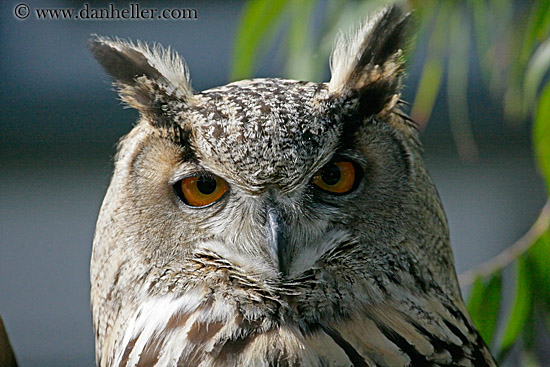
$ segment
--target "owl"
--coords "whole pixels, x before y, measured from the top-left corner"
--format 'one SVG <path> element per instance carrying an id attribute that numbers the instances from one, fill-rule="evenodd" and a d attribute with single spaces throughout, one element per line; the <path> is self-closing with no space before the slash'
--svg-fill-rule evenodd
<path id="1" fill-rule="evenodd" d="M 407 37 L 408 12 L 396 4 L 380 11 L 350 36 L 340 36 L 332 53 L 330 82 L 318 83 L 273 78 L 244 80 L 198 93 L 191 88 L 188 71 L 182 59 L 169 49 L 96 36 L 90 42 L 91 52 L 113 79 L 124 102 L 141 113 L 137 125 L 119 142 L 113 177 L 100 210 L 91 259 L 91 297 L 98 367 L 187 366 L 217 367 L 248 366 L 348 366 L 497 366 L 470 319 L 460 294 L 451 251 L 447 221 L 438 194 L 426 170 L 415 126 L 401 109 L 402 49 Z"/>

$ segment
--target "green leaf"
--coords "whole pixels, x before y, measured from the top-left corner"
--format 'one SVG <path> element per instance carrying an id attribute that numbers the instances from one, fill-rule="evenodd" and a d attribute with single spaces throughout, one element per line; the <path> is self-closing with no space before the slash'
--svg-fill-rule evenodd
<path id="1" fill-rule="evenodd" d="M 538 298 L 546 307 L 546 313 L 550 314 L 550 237 L 550 233 L 547 231 L 537 239 L 537 240 L 528 251 L 530 263 L 533 264 L 533 277 L 538 285 L 537 292 L 534 292 L 534 296 Z"/>
<path id="2" fill-rule="evenodd" d="M 523 41 L 523 47 L 520 53 L 520 58 L 526 60 L 528 59 L 534 44 L 541 40 L 545 39 L 550 31 L 550 17 L 547 16 L 550 12 L 550 1 L 545 0 L 533 2 L 527 22 L 525 26 L 525 31 Z"/>
<path id="3" fill-rule="evenodd" d="M 447 54 L 448 34 L 448 26 L 451 8 L 449 3 L 443 2 L 440 6 L 439 11 L 436 16 L 436 21 L 428 46 L 428 56 L 422 71 L 411 113 L 411 117 L 422 127 L 426 125 L 430 116 L 443 80 L 444 60 Z"/>
<path id="4" fill-rule="evenodd" d="M 525 75 L 528 71 L 528 66 L 534 51 L 538 44 L 547 38 L 550 31 L 550 17 L 548 17 L 550 10 L 550 1 L 546 0 L 533 1 L 529 11 L 529 15 L 525 21 L 521 21 L 514 24 L 515 31 L 511 32 L 508 42 L 512 47 L 516 56 L 511 59 L 511 65 L 509 75 L 509 83 L 505 101 L 505 113 L 510 116 L 523 117 L 530 114 L 534 97 L 529 90 L 533 90 L 531 86 L 526 84 Z M 527 96 L 524 92 L 527 87 Z"/>
<path id="5" fill-rule="evenodd" d="M 266 35 L 278 24 L 287 4 L 288 0 L 251 0 L 244 9 L 237 34 L 235 47 L 233 54 L 232 80 L 242 79 L 248 77 L 252 74 L 254 64 L 256 60 L 260 44 L 265 41 Z"/>
<path id="6" fill-rule="evenodd" d="M 533 311 L 529 313 L 528 317 L 526 321 L 521 334 L 522 336 L 522 342 L 521 344 L 522 348 L 522 352 L 534 351 L 536 347 L 536 342 L 535 319 L 535 313 L 533 308 Z M 531 287 L 531 290 L 533 290 L 537 287 Z M 533 282 L 532 284 L 537 284 Z"/>
<path id="7" fill-rule="evenodd" d="M 529 318 L 530 313 L 532 309 L 532 305 L 531 280 L 529 274 L 529 263 L 527 257 L 521 256 L 516 263 L 516 270 L 517 274 L 516 281 L 516 286 L 513 304 L 511 312 L 509 315 L 502 340 L 500 344 L 500 350 L 499 359 L 503 358 L 506 353 L 510 350 L 520 335 L 525 325 Z"/>
<path id="8" fill-rule="evenodd" d="M 448 56 L 448 65 L 447 70 L 448 80 L 446 89 L 447 93 L 449 110 L 449 119 L 451 130 L 459 155 L 462 160 L 469 162 L 475 161 L 478 155 L 478 151 L 470 124 L 468 118 L 468 104 L 467 99 L 468 89 L 469 29 L 465 25 L 465 18 L 462 13 L 462 6 L 455 7 L 450 18 L 448 27 L 450 32 L 449 36 L 449 46 L 452 51 Z"/>
<path id="9" fill-rule="evenodd" d="M 468 310 L 477 329 L 487 345 L 491 346 L 500 308 L 501 295 L 502 291 L 502 276 L 500 271 L 491 276 L 490 280 L 485 285 L 480 277 L 474 283 L 468 304 Z"/>
<path id="10" fill-rule="evenodd" d="M 468 302 L 467 308 L 473 320 L 478 318 L 478 311 L 480 308 L 483 301 L 483 297 L 485 286 L 483 282 L 483 278 L 480 276 L 478 276 L 473 283 Z"/>
<path id="11" fill-rule="evenodd" d="M 501 24 L 509 21 L 506 11 L 502 11 L 502 5 L 506 5 L 506 2 L 500 2 L 497 4 L 492 4 L 487 1 L 469 0 L 468 4 L 471 9 L 474 31 L 474 40 L 479 61 L 482 71 L 481 76 L 488 87 L 495 93 L 495 77 L 494 73 L 498 72 L 497 78 L 501 80 L 502 76 L 498 69 L 494 67 L 494 44 L 495 22 L 490 15 L 498 13 L 498 19 Z M 497 13 L 495 8 L 499 8 Z"/>
<path id="12" fill-rule="evenodd" d="M 524 81 L 524 98 L 527 108 L 534 105 L 536 97 L 540 84 L 547 74 L 550 69 L 550 38 L 537 47 L 527 66 Z"/>
<path id="13" fill-rule="evenodd" d="M 430 117 L 437 96 L 441 85 L 443 74 L 443 63 L 441 58 L 431 57 L 426 60 L 421 76 L 416 95 L 411 113 L 411 117 L 422 126 L 426 125 Z"/>
<path id="14" fill-rule="evenodd" d="M 548 192 L 550 193 L 550 82 L 544 88 L 539 98 L 535 118 L 533 129 L 533 141 L 538 165 L 545 180 Z"/>
<path id="15" fill-rule="evenodd" d="M 291 7 L 291 16 L 290 25 L 288 31 L 288 38 L 287 45 L 288 51 L 287 72 L 287 76 L 292 79 L 307 80 L 312 80 L 316 75 L 316 67 L 318 67 L 318 63 L 314 63 L 313 55 L 314 51 L 308 36 L 308 32 L 310 24 L 309 20 L 315 0 L 295 0 L 290 3 Z"/>

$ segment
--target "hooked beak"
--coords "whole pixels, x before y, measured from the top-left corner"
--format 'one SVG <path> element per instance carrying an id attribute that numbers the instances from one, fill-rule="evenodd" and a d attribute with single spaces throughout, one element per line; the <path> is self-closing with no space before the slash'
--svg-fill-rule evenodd
<path id="1" fill-rule="evenodd" d="M 266 223 L 268 235 L 268 244 L 274 260 L 276 260 L 279 271 L 284 275 L 288 275 L 288 236 L 287 229 L 276 207 L 272 204 L 268 204 L 267 209 L 267 218 Z"/>

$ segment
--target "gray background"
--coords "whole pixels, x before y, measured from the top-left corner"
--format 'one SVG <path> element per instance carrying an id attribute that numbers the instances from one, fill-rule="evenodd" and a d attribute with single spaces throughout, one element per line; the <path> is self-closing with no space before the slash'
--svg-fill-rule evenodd
<path id="1" fill-rule="evenodd" d="M 32 16 L 23 22 L 14 18 L 13 9 L 20 1 L 2 1 L 0 7 L 0 91 L 1 95 L 0 142 L 0 310 L 21 366 L 94 366 L 93 336 L 88 295 L 89 259 L 96 217 L 109 180 L 116 140 L 130 129 L 137 116 L 134 111 L 122 109 L 107 77 L 91 57 L 85 43 L 91 33 L 160 42 L 177 50 L 187 60 L 195 89 L 201 90 L 228 82 L 232 46 L 242 3 L 229 1 L 171 2 L 163 6 L 195 8 L 200 16 L 197 20 L 136 21 L 129 20 L 101 21 L 37 20 Z M 532 224 L 545 200 L 544 188 L 533 164 L 528 125 L 520 123 L 515 127 L 504 124 L 500 103 L 489 97 L 481 82 L 476 63 L 472 61 L 473 74 L 469 81 L 469 114 L 480 150 L 479 161 L 471 164 L 461 163 L 450 135 L 444 95 L 439 96 L 431 121 L 422 139 L 426 147 L 426 161 L 442 197 L 449 219 L 458 273 L 492 257 L 520 237 Z M 422 63 L 422 47 L 411 63 L 403 98 L 412 101 Z M 256 76 L 278 76 L 281 72 L 281 55 L 271 50 Z M 81 7 L 82 2 L 34 1 L 30 7 Z M 106 6 L 108 2 L 94 2 L 92 7 Z"/>

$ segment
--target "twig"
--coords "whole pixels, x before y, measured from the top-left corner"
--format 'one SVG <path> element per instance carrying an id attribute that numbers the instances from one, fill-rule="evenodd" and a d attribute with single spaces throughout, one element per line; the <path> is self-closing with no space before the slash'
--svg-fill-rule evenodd
<path id="1" fill-rule="evenodd" d="M 462 288 L 471 285 L 478 276 L 486 277 L 498 270 L 503 269 L 529 249 L 536 239 L 542 235 L 550 226 L 550 198 L 544 206 L 535 222 L 528 232 L 519 239 L 496 256 L 474 268 L 466 271 L 458 276 L 459 283 Z"/>

